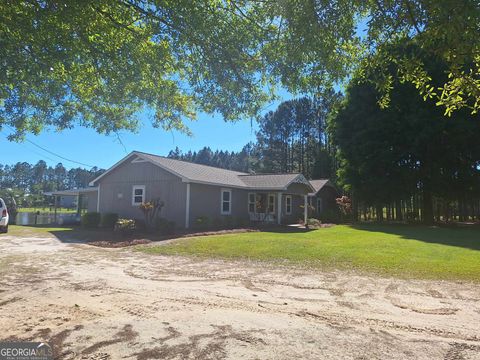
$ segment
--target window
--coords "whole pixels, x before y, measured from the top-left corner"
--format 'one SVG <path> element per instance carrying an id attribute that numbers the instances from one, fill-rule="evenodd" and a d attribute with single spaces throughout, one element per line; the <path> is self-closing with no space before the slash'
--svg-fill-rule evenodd
<path id="1" fill-rule="evenodd" d="M 226 215 L 232 214 L 231 213 L 231 200 L 232 194 L 231 190 L 227 189 L 222 189 L 221 192 L 221 214 Z"/>
<path id="2" fill-rule="evenodd" d="M 256 198 L 255 193 L 249 193 L 248 196 L 248 209 L 249 213 L 255 213 L 256 211 Z"/>
<path id="3" fill-rule="evenodd" d="M 132 205 L 134 206 L 138 206 L 143 203 L 145 202 L 145 185 L 135 185 L 133 186 L 132 199 Z"/>
<path id="4" fill-rule="evenodd" d="M 275 194 L 269 194 L 268 197 L 268 213 L 270 214 L 274 214 L 275 212 Z"/>
<path id="5" fill-rule="evenodd" d="M 317 198 L 317 212 L 319 215 L 322 211 L 322 200 L 321 198 Z"/>
<path id="6" fill-rule="evenodd" d="M 285 198 L 285 208 L 287 216 L 292 214 L 292 197 L 291 195 L 287 195 Z"/>

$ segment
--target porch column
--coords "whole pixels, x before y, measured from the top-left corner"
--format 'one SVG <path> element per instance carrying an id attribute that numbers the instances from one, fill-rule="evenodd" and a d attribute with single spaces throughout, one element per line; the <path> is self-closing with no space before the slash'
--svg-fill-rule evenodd
<path id="1" fill-rule="evenodd" d="M 79 193 L 77 196 L 77 210 L 76 214 L 79 215 L 81 215 L 82 203 L 82 194 Z"/>
<path id="2" fill-rule="evenodd" d="M 97 212 L 100 213 L 100 197 L 101 185 L 99 182 L 98 186 L 97 195 Z"/>
<path id="3" fill-rule="evenodd" d="M 54 195 L 54 223 L 57 224 L 57 212 L 58 200 L 58 196 L 56 195 Z"/>
<path id="4" fill-rule="evenodd" d="M 190 183 L 187 183 L 186 186 L 186 201 L 185 220 L 185 228 L 187 229 L 189 228 L 190 208 Z"/>
<path id="5" fill-rule="evenodd" d="M 277 222 L 279 226 L 281 224 L 282 208 L 282 194 L 280 191 L 277 196 Z"/>
<path id="6" fill-rule="evenodd" d="M 304 221 L 305 225 L 307 224 L 308 212 L 308 195 L 304 195 Z"/>

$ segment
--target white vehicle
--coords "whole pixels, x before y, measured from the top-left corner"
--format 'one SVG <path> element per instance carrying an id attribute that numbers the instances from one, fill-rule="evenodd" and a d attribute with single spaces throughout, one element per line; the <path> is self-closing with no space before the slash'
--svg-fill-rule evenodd
<path id="1" fill-rule="evenodd" d="M 0 200 L 0 232 L 3 233 L 8 233 L 9 216 L 7 208 L 5 203 L 3 199 L 1 197 Z"/>

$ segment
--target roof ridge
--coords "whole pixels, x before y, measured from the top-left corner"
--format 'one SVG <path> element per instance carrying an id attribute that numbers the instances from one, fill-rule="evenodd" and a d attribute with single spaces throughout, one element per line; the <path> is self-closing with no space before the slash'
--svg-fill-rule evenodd
<path id="1" fill-rule="evenodd" d="M 168 157 L 168 156 L 157 155 L 155 154 L 138 151 L 134 151 L 134 153 L 144 154 L 145 155 L 162 158 L 167 160 L 180 162 L 209 168 L 219 169 L 220 170 L 232 172 L 239 176 L 248 175 L 250 174 L 241 171 L 233 170 L 220 167 L 202 164 L 197 163 L 195 162 L 177 159 Z"/>
<path id="2" fill-rule="evenodd" d="M 301 175 L 301 173 L 264 173 L 248 174 L 246 173 L 238 176 L 257 176 L 274 175 Z"/>

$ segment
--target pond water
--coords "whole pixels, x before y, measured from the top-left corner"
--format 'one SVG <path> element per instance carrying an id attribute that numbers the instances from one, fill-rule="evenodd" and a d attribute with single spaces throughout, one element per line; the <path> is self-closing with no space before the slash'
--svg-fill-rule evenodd
<path id="1" fill-rule="evenodd" d="M 44 213 L 39 215 L 35 212 L 23 212 L 17 214 L 16 219 L 16 225 L 47 225 L 55 223 L 55 218 L 54 214 L 46 214 Z M 60 225 L 75 224 L 80 223 L 80 217 L 76 214 L 57 214 L 57 224 Z"/>

